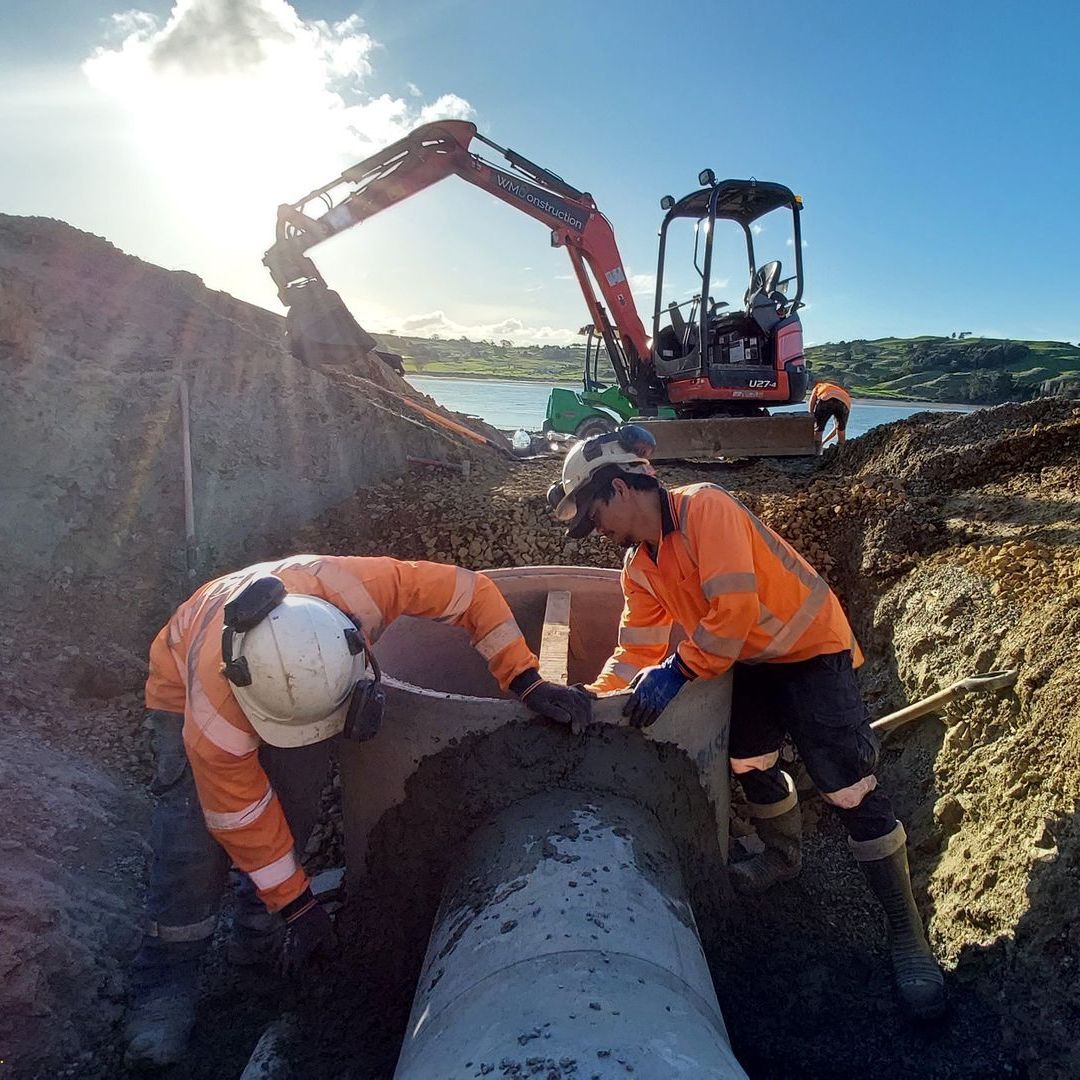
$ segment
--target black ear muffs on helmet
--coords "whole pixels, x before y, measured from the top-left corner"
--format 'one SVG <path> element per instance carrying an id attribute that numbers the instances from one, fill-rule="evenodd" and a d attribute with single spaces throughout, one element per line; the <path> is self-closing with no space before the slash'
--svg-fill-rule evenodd
<path id="1" fill-rule="evenodd" d="M 621 425 L 614 431 L 591 437 L 584 442 L 583 456 L 586 461 L 593 461 L 602 455 L 604 445 L 616 443 L 620 449 L 629 454 L 636 454 L 647 461 L 656 450 L 657 442 L 651 432 L 636 424 Z"/>
<path id="2" fill-rule="evenodd" d="M 224 605 L 224 623 L 221 642 L 223 669 L 226 678 L 234 685 L 241 687 L 249 686 L 252 680 L 247 661 L 244 657 L 234 657 L 233 646 L 236 633 L 247 633 L 266 618 L 284 599 L 287 593 L 284 583 L 276 576 L 266 575 L 254 580 Z"/>
<path id="3" fill-rule="evenodd" d="M 376 736 L 381 728 L 385 707 L 385 693 L 381 685 L 381 669 L 373 652 L 368 645 L 358 620 L 350 615 L 355 627 L 354 631 L 346 631 L 346 637 L 353 655 L 363 652 L 367 663 L 372 673 L 372 678 L 359 680 L 355 685 L 351 695 L 342 732 L 343 738 L 357 742 L 367 741 Z"/>

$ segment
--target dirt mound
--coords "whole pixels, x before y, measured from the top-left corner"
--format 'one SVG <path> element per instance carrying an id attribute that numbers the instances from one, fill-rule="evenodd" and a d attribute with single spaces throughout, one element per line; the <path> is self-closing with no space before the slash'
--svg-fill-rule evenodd
<path id="1" fill-rule="evenodd" d="M 402 402 L 409 386 L 375 357 L 358 357 L 348 370 L 315 371 L 296 362 L 283 347 L 280 317 L 207 288 L 192 274 L 164 270 L 126 255 L 105 241 L 52 220 L 0 216 L 0 393 L 5 407 L 0 432 L 0 547 L 6 584 L 26 612 L 50 605 L 57 616 L 93 605 L 98 625 L 137 650 L 193 585 L 221 570 L 279 552 L 277 538 L 359 488 L 402 474 L 409 456 L 463 460 L 484 454 L 484 448 L 438 427 Z M 189 392 L 195 544 L 187 544 L 181 385 Z"/>
<path id="2" fill-rule="evenodd" d="M 149 774 L 140 735 L 142 711 L 133 695 L 102 703 L 78 662 L 93 659 L 76 644 L 29 627 L 0 626 L 0 811 L 4 823 L 0 835 L 0 1043 L 8 1066 L 18 1076 L 80 1075 L 98 1056 L 90 1051 L 113 1038 L 126 1002 L 126 967 L 140 936 L 138 909 L 144 865 L 148 805 L 142 786 Z M 128 658 L 114 653 L 93 660 L 121 670 Z"/>

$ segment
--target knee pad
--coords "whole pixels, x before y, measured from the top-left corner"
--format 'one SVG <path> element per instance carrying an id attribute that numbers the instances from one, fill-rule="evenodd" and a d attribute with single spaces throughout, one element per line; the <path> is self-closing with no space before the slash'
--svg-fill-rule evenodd
<path id="1" fill-rule="evenodd" d="M 748 802 L 760 805 L 768 805 L 782 801 L 789 796 L 789 788 L 783 771 L 778 762 L 767 770 L 753 770 L 737 775 Z"/>

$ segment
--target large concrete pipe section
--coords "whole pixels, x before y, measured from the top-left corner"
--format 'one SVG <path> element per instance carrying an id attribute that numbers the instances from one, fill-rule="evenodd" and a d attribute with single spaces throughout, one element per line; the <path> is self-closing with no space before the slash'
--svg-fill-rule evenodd
<path id="1" fill-rule="evenodd" d="M 453 1080 L 486 1076 L 584 1078 L 722 1078 L 746 1076 L 733 1056 L 673 846 L 653 815 L 638 804 L 617 796 L 555 789 L 509 805 L 470 838 L 460 863 L 447 879 L 394 1080 Z"/>
<path id="2" fill-rule="evenodd" d="M 486 1076 L 646 1077 L 739 1076 L 710 980 L 696 926 L 713 927 L 726 852 L 729 809 L 728 728 L 730 679 L 699 680 L 687 686 L 652 727 L 642 731 L 627 729 L 620 695 L 596 701 L 594 727 L 584 737 L 532 716 L 522 704 L 502 693 L 463 630 L 434 621 L 400 618 L 376 643 L 388 701 L 384 725 L 373 740 L 339 747 L 349 891 L 367 904 L 357 932 L 376 927 L 394 979 L 410 980 L 423 965 L 398 1069 L 401 1080 Z M 614 649 L 622 600 L 618 571 L 576 567 L 533 567 L 491 571 L 533 650 L 545 660 L 541 645 L 557 622 L 568 682 L 589 682 Z"/>

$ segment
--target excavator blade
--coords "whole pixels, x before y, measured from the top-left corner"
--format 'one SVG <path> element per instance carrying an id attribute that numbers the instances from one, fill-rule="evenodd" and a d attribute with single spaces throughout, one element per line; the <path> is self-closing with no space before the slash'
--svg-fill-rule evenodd
<path id="1" fill-rule="evenodd" d="M 652 460 L 688 459 L 707 460 L 780 456 L 813 456 L 817 454 L 814 437 L 814 424 L 811 416 L 799 414 L 782 414 L 762 417 L 721 417 L 706 419 L 651 420 L 634 418 L 632 422 L 649 430 L 657 440 L 657 447 Z"/>

